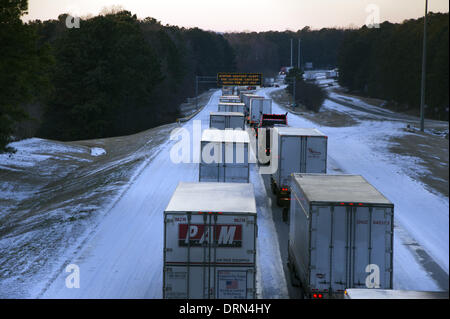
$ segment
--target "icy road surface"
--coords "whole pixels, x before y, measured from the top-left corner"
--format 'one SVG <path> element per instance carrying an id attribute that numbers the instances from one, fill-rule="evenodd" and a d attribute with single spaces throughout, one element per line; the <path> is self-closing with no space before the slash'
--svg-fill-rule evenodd
<path id="1" fill-rule="evenodd" d="M 80 288 L 66 288 L 66 277 L 70 274 L 65 272 L 65 267 L 44 287 L 37 288 L 37 297 L 44 298 L 162 298 L 163 238 L 163 213 L 179 181 L 191 182 L 198 181 L 198 164 L 174 164 L 170 158 L 170 150 L 175 141 L 168 141 L 160 147 L 159 153 L 148 165 L 107 215 L 92 237 L 80 250 L 79 254 L 72 258 L 68 258 L 66 264 L 76 264 L 80 270 Z M 262 281 L 257 284 L 262 288 L 260 292 L 264 298 L 289 298 L 280 255 L 276 232 L 271 215 L 263 182 L 253 168 L 251 180 L 254 184 L 258 207 L 258 277 Z M 209 128 L 209 113 L 217 110 L 220 90 L 212 96 L 210 101 L 202 111 L 183 126 L 191 133 L 194 120 L 201 120 L 203 129 Z"/>
<path id="2" fill-rule="evenodd" d="M 198 164 L 173 164 L 168 155 L 175 141 L 168 141 L 159 148 L 159 154 L 150 162 L 104 219 L 89 240 L 79 250 L 77 256 L 67 256 L 67 261 L 57 274 L 49 274 L 49 282 L 36 288 L 34 296 L 44 298 L 162 298 L 162 286 L 163 212 L 179 181 L 198 181 Z M 396 229 L 394 251 L 394 289 L 442 290 L 438 282 L 443 273 L 448 277 L 448 199 L 431 194 L 419 182 L 408 177 L 404 172 L 411 165 L 416 165 L 413 159 L 396 157 L 387 151 L 386 132 L 393 134 L 402 134 L 400 128 L 403 124 L 396 122 L 364 121 L 356 126 L 340 128 L 318 127 L 329 136 L 329 173 L 361 174 L 395 204 Z M 273 219 L 270 200 L 261 178 L 253 166 L 250 178 L 254 186 L 258 210 L 258 268 L 262 298 L 288 298 L 285 275 L 280 256 L 278 240 L 287 234 L 277 234 Z M 205 109 L 183 126 L 191 131 L 194 120 L 201 120 L 203 129 L 208 128 L 210 111 L 216 111 L 220 92 L 216 92 Z M 67 289 L 65 283 L 67 275 L 64 268 L 68 264 L 77 264 L 80 269 L 80 288 Z M 316 127 L 318 126 L 290 112 L 288 116 L 289 125 L 299 127 Z M 345 111 L 345 107 L 327 100 L 324 106 Z M 285 113 L 284 109 L 273 103 L 273 113 Z M 264 89 L 261 94 L 268 94 L 272 89 Z M 437 263 L 441 268 L 435 273 Z"/>

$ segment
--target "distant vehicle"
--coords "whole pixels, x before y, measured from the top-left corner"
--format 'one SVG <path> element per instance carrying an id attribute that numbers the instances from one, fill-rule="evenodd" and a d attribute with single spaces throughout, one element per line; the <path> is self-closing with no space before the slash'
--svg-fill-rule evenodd
<path id="1" fill-rule="evenodd" d="M 252 98 L 250 99 L 249 108 L 249 124 L 254 127 L 258 125 L 260 121 L 262 113 L 263 114 L 268 114 L 272 113 L 272 99 L 260 98 Z"/>
<path id="2" fill-rule="evenodd" d="M 238 128 L 244 130 L 245 128 L 245 123 L 244 114 L 240 112 L 210 112 L 210 128 L 215 128 L 221 130 L 230 129 L 234 129 Z"/>
<path id="3" fill-rule="evenodd" d="M 239 103 L 241 102 L 239 96 L 235 95 L 223 95 L 219 98 L 219 102 L 228 103 L 226 102 L 230 103 L 231 101 L 231 103 L 236 102 L 234 103 Z"/>
<path id="4" fill-rule="evenodd" d="M 327 79 L 337 78 L 337 72 L 334 70 L 329 70 L 331 71 L 327 71 L 326 70 L 325 75 Z"/>
<path id="5" fill-rule="evenodd" d="M 273 77 L 268 77 L 270 78 L 265 78 L 264 81 L 264 86 L 267 87 L 272 87 L 274 86 L 275 80 Z"/>
<path id="6" fill-rule="evenodd" d="M 290 178 L 292 173 L 326 173 L 327 165 L 327 136 L 316 129 L 312 128 L 276 127 L 273 129 L 274 141 L 277 141 L 278 148 L 275 153 L 274 147 L 271 147 L 271 160 L 277 159 L 277 170 L 271 177 L 272 192 L 277 196 L 277 204 L 282 207 L 289 207 L 291 182 Z M 282 212 L 286 220 L 286 210 Z"/>
<path id="7" fill-rule="evenodd" d="M 287 75 L 289 72 L 293 67 L 291 66 L 287 67 L 281 67 L 280 72 L 279 70 L 279 75 Z"/>
<path id="8" fill-rule="evenodd" d="M 250 102 L 251 99 L 256 99 L 256 98 L 260 99 L 264 99 L 264 97 L 262 96 L 257 95 L 250 91 L 251 92 L 242 92 L 240 96 L 241 99 L 245 106 L 244 110 L 244 114 L 246 117 L 247 122 L 249 122 L 249 118 Z"/>
<path id="9" fill-rule="evenodd" d="M 245 113 L 245 104 L 240 102 L 219 102 L 218 105 L 218 112 L 236 112 Z"/>
<path id="10" fill-rule="evenodd" d="M 393 289 L 393 261 L 394 205 L 360 175 L 299 174 L 295 173 L 291 177 L 290 226 L 288 248 L 288 263 L 293 284 L 300 286 L 305 298 L 343 298 L 345 290 L 351 288 L 370 288 Z"/>
<path id="11" fill-rule="evenodd" d="M 257 213 L 253 185 L 248 183 L 190 183 L 180 182 L 172 196 L 168 205 L 164 212 L 164 231 L 163 264 L 163 279 L 162 284 L 163 298 L 168 299 L 256 299 L 256 276 L 257 272 L 256 259 Z"/>
<path id="12" fill-rule="evenodd" d="M 278 127 L 287 126 L 287 113 L 283 114 L 262 114 L 260 122 L 258 126 L 255 130 L 257 141 L 257 147 L 258 157 L 260 160 L 260 165 L 261 164 L 268 164 L 270 163 L 270 159 L 272 132 L 271 128 Z M 261 159 L 265 158 L 269 158 L 263 163 L 261 161 Z"/>
<path id="13" fill-rule="evenodd" d="M 201 161 L 199 165 L 199 181 L 204 182 L 249 183 L 250 169 L 249 163 L 250 139 L 247 131 L 241 130 L 228 130 L 208 129 L 203 131 L 201 139 Z M 203 154 L 211 151 L 211 146 L 214 146 L 214 154 L 210 154 L 212 158 L 206 158 Z"/>
<path id="14" fill-rule="evenodd" d="M 315 81 L 316 79 L 316 77 L 314 73 L 310 72 L 305 72 L 304 75 L 304 79 L 307 81 Z"/>

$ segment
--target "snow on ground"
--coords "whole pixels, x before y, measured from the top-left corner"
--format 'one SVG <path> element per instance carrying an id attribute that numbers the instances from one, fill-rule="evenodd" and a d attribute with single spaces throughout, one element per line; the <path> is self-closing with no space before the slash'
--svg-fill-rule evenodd
<path id="1" fill-rule="evenodd" d="M 93 148 L 91 148 L 91 153 L 90 151 L 91 156 L 98 156 L 105 155 L 106 153 L 106 152 L 103 148 L 95 147 Z"/>
<path id="2" fill-rule="evenodd" d="M 159 148 L 159 153 L 142 171 L 139 176 L 110 211 L 93 235 L 76 256 L 67 260 L 66 264 L 73 263 L 80 266 L 80 289 L 66 289 L 65 284 L 66 274 L 63 267 L 57 277 L 47 285 L 36 290 L 36 296 L 44 298 L 162 298 L 163 258 L 163 213 L 179 181 L 189 182 L 198 181 L 198 164 L 173 163 L 170 158 L 170 148 L 176 142 L 169 140 Z M 262 200 L 258 206 L 258 223 L 259 229 L 258 244 L 260 248 L 258 258 L 258 278 L 261 278 L 262 294 L 265 298 L 288 298 L 287 289 L 278 246 L 276 233 L 266 201 Z M 220 95 L 220 90 L 214 94 L 206 107 L 183 127 L 192 132 L 193 120 L 201 120 L 202 129 L 209 128 L 209 112 L 217 110 L 218 99 Z M 265 190 L 262 181 L 253 176 L 255 192 L 259 198 L 264 198 Z"/>
<path id="3" fill-rule="evenodd" d="M 112 205 L 122 195 L 134 173 L 138 174 L 140 165 L 151 160 L 157 152 L 162 139 L 166 139 L 170 130 L 176 124 L 170 124 L 133 135 L 108 139 L 72 142 L 62 142 L 33 138 L 9 144 L 18 150 L 15 154 L 0 154 L 0 298 L 30 298 L 36 295 L 33 290 L 49 281 L 55 273 L 59 273 L 61 267 L 68 258 L 77 252 L 103 218 Z M 104 156 L 90 157 L 90 148 L 97 145 L 108 151 Z"/>
<path id="4" fill-rule="evenodd" d="M 364 108 L 379 112 L 380 114 L 384 114 L 389 113 L 387 114 L 395 115 L 396 113 L 390 110 L 372 105 L 365 102 L 357 98 L 349 96 L 344 96 L 334 92 L 329 91 L 331 92 L 328 92 L 329 96 L 345 102 L 350 102 L 358 106 L 364 107 Z"/>
<path id="5" fill-rule="evenodd" d="M 392 154 L 388 150 L 388 137 L 404 134 L 404 123 L 385 121 L 362 121 L 358 126 L 333 128 L 318 125 L 293 114 L 288 113 L 288 122 L 290 126 L 301 127 L 316 127 L 329 136 L 328 143 L 328 154 L 334 164 L 345 173 L 362 175 L 366 179 L 387 197 L 395 206 L 395 218 L 401 228 L 405 229 L 412 238 L 419 243 L 448 274 L 449 256 L 449 203 L 448 198 L 431 193 L 426 189 L 422 183 L 408 176 L 404 171 L 409 169 L 426 172 L 425 168 L 414 158 Z M 396 236 L 394 255 L 394 269 L 395 287 L 422 290 L 427 289 L 436 290 L 436 286 L 417 261 L 413 262 L 411 254 Z M 327 100 L 323 107 L 350 113 L 356 115 L 360 112 Z M 273 102 L 273 113 L 284 112 L 279 106 Z M 272 88 L 264 92 L 268 95 Z"/>
<path id="6" fill-rule="evenodd" d="M 84 153 L 88 150 L 82 147 L 70 146 L 62 143 L 36 138 L 31 138 L 8 144 L 7 145 L 17 150 L 15 153 L 6 153 L 0 154 L 0 168 L 13 170 L 16 169 L 23 169 L 37 165 L 39 163 L 55 156 L 55 154 L 60 155 L 60 153 Z"/>
<path id="7" fill-rule="evenodd" d="M 74 249 L 69 249 L 54 262 L 47 275 L 31 291 L 27 291 L 27 296 L 46 298 L 161 298 L 162 292 L 163 212 L 179 181 L 193 182 L 198 180 L 198 164 L 175 164 L 170 160 L 169 151 L 175 141 L 168 140 L 154 150 L 155 156 L 144 162 L 127 185 L 123 185 L 119 198 L 85 238 Z M 429 193 L 422 184 L 405 174 L 405 169 L 412 168 L 419 170 L 424 168 L 412 158 L 389 154 L 387 142 L 389 136 L 405 134 L 401 129 L 405 126 L 399 122 L 362 121 L 358 126 L 339 128 L 319 127 L 329 138 L 329 160 L 330 172 L 361 174 L 395 204 L 396 224 L 394 250 L 394 287 L 399 289 L 440 290 L 418 259 L 415 250 L 423 248 L 448 272 L 448 199 Z M 257 199 L 259 232 L 258 241 L 258 277 L 264 298 L 287 298 L 287 289 L 273 220 L 264 185 L 253 166 L 251 176 Z M 203 129 L 209 127 L 209 111 L 215 111 L 220 92 L 216 92 L 205 109 L 182 126 L 192 131 L 193 120 L 201 120 Z M 80 289 L 68 289 L 65 285 L 66 274 L 65 269 L 66 264 L 77 264 L 80 268 Z M 289 113 L 288 121 L 291 126 L 304 127 L 318 127 L 314 124 L 299 116 Z M 326 107 L 360 116 L 355 110 L 327 101 Z M 28 152 L 38 159 L 42 156 L 52 156 L 51 147 L 43 145 L 39 152 Z M 23 153 L 23 160 L 18 160 L 20 169 L 35 164 L 27 162 L 27 158 Z M 277 104 L 273 103 L 273 113 L 285 113 Z M 11 238 L 1 241 L 4 246 L 12 245 Z M 24 152 L 28 148 L 25 140 L 20 151 Z M 7 161 L 6 157 L 0 157 L 0 164 Z M 12 193 L 8 186 L 3 186 L 4 191 Z M 261 91 L 267 95 L 273 88 Z"/>

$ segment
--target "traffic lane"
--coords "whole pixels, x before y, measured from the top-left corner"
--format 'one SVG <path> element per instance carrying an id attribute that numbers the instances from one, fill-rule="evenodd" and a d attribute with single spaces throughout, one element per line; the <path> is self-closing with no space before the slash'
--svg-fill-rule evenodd
<path id="1" fill-rule="evenodd" d="M 277 205 L 276 197 L 273 193 L 271 187 L 270 174 L 263 174 L 262 177 L 266 191 L 268 198 L 269 196 L 271 206 L 269 208 L 271 209 L 272 215 L 276 230 L 283 267 L 289 295 L 290 299 L 301 299 L 301 289 L 298 287 L 294 287 L 291 280 L 290 271 L 287 265 L 288 257 L 288 249 L 289 227 L 288 223 L 283 221 L 282 217 L 283 209 Z"/>

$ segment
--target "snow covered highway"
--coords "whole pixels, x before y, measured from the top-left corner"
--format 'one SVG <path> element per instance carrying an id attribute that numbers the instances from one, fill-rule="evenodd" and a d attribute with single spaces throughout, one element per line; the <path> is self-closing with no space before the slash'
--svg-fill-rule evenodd
<path id="1" fill-rule="evenodd" d="M 166 133 L 165 142 L 156 147 L 154 156 L 150 158 L 116 201 L 82 243 L 61 258 L 62 262 L 56 271 L 49 271 L 45 280 L 40 280 L 29 293 L 30 298 L 161 298 L 163 274 L 163 213 L 178 183 L 198 181 L 198 163 L 176 163 L 171 159 L 170 152 L 176 142 Z M 448 290 L 448 197 L 430 192 L 424 185 L 407 174 L 409 168 L 423 169 L 413 158 L 395 156 L 387 150 L 387 137 L 403 134 L 403 123 L 396 121 L 387 121 L 360 119 L 358 125 L 342 127 L 320 126 L 291 111 L 288 115 L 288 125 L 296 127 L 316 127 L 328 136 L 328 173 L 360 174 L 385 195 L 395 206 L 394 265 L 394 288 L 418 290 Z M 294 298 L 299 296 L 291 285 L 286 265 L 288 226 L 281 220 L 281 208 L 277 207 L 270 186 L 269 175 L 260 175 L 256 164 L 251 164 L 250 181 L 254 185 L 258 213 L 257 268 L 257 288 L 259 298 Z M 216 111 L 221 92 L 217 91 L 211 97 L 207 105 L 194 117 L 180 126 L 191 133 L 201 120 L 201 129 L 209 129 L 209 113 Z M 66 281 L 70 273 L 65 270 L 67 265 L 76 265 L 79 269 L 80 279 L 79 288 L 67 288 Z M 358 118 L 358 111 L 351 111 L 345 106 L 326 99 L 322 112 L 329 110 L 346 113 Z M 256 92 L 269 98 L 271 93 L 280 89 L 268 88 Z M 274 113 L 286 113 L 285 109 L 275 102 L 271 105 Z"/>
<path id="2" fill-rule="evenodd" d="M 36 297 L 45 298 L 162 298 L 163 234 L 163 213 L 179 181 L 191 182 L 198 180 L 198 164 L 172 163 L 169 154 L 174 141 L 168 141 L 158 149 L 159 154 L 150 162 L 108 214 L 90 239 L 81 247 L 77 255 L 69 258 L 65 264 L 76 264 L 80 270 L 80 288 L 74 289 L 66 288 L 65 281 L 68 275 L 63 266 L 60 273 L 38 291 Z M 256 174 L 256 170 L 252 170 L 252 176 L 258 201 L 258 221 L 259 227 L 258 246 L 264 248 L 258 256 L 260 296 L 266 298 L 289 298 L 275 229 L 261 179 Z M 216 111 L 220 92 L 216 92 L 203 110 L 183 126 L 190 131 L 195 120 L 201 120 L 203 130 L 209 127 L 209 112 Z"/>

